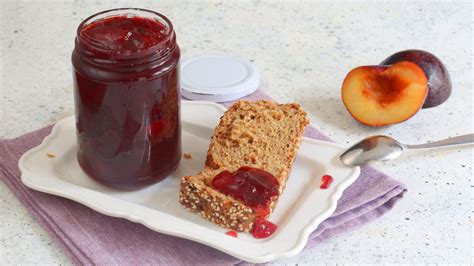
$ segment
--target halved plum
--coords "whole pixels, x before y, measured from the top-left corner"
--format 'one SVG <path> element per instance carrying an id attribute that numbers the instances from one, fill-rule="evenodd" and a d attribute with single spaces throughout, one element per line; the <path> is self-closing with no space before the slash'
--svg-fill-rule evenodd
<path id="1" fill-rule="evenodd" d="M 342 87 L 342 98 L 345 105 L 350 114 L 358 121 L 366 125 L 373 126 L 382 126 L 394 124 L 402 122 L 408 119 L 418 112 L 422 108 L 428 93 L 428 80 L 423 70 L 417 64 L 406 61 L 402 61 L 389 66 L 364 66 L 358 67 L 349 72 L 344 81 Z"/>

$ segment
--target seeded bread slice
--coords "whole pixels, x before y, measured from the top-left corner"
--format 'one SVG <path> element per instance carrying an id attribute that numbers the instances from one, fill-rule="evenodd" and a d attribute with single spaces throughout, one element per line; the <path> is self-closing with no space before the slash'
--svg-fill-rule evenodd
<path id="1" fill-rule="evenodd" d="M 309 123 L 305 113 L 298 104 L 277 104 L 270 101 L 239 101 L 230 107 L 221 118 L 213 136 L 207 155 L 205 166 L 202 172 L 196 175 L 183 177 L 180 188 L 179 202 L 189 210 L 200 214 L 205 218 L 221 226 L 237 231 L 250 232 L 257 217 L 253 210 L 238 200 L 223 194 L 213 188 L 210 183 L 215 176 L 225 170 L 233 172 L 243 166 L 248 166 L 262 169 L 274 175 L 279 182 L 279 195 L 283 191 L 303 135 L 305 126 Z M 278 198 L 269 204 L 273 211 Z"/>

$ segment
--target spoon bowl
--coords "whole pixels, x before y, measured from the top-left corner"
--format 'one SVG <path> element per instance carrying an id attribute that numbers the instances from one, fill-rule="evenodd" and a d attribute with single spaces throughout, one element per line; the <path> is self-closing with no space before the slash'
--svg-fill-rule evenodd
<path id="1" fill-rule="evenodd" d="M 368 137 L 357 143 L 341 154 L 340 158 L 343 163 L 347 165 L 356 166 L 377 161 L 385 161 L 389 160 L 394 159 L 401 155 L 404 149 L 404 145 L 392 138 L 387 136 L 378 135 L 376 136 Z"/>
<path id="2" fill-rule="evenodd" d="M 432 148 L 444 146 L 448 146 L 468 144 L 474 143 L 474 134 L 468 134 L 443 140 L 417 145 L 409 145 L 403 144 L 388 136 L 378 135 L 369 137 L 362 140 L 349 148 L 340 155 L 340 160 L 345 164 L 349 166 L 358 166 L 369 163 L 380 161 L 386 161 L 394 159 L 400 156 L 405 149 L 413 149 Z"/>

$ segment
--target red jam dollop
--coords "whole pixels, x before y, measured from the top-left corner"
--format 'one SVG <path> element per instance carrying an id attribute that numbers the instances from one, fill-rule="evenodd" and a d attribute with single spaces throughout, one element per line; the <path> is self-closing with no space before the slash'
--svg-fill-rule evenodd
<path id="1" fill-rule="evenodd" d="M 181 143 L 179 109 L 179 66 L 180 52 L 171 22 L 165 17 L 155 12 L 141 9 L 117 9 L 102 12 L 88 18 L 79 26 L 72 55 L 75 107 L 78 148 L 77 156 L 80 166 L 89 176 L 106 185 L 123 189 L 137 189 L 160 181 L 177 168 L 181 155 Z"/>
<path id="2" fill-rule="evenodd" d="M 279 195 L 279 181 L 270 173 L 260 169 L 244 166 L 232 173 L 228 171 L 223 171 L 213 178 L 212 185 L 215 189 L 240 201 L 254 210 L 261 216 L 265 216 L 269 214 L 269 203 Z"/>
<path id="3" fill-rule="evenodd" d="M 327 189 L 333 181 L 333 177 L 330 175 L 323 175 L 322 177 L 322 181 L 320 187 L 322 189 Z"/>
<path id="4" fill-rule="evenodd" d="M 266 238 L 273 234 L 276 230 L 277 229 L 277 225 L 269 221 L 262 217 L 259 217 L 255 222 L 252 230 L 251 233 L 253 237 L 259 239 Z"/>

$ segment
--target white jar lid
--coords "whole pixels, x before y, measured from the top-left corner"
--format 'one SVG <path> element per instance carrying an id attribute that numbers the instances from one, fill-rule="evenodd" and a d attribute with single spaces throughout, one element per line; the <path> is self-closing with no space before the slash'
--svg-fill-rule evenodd
<path id="1" fill-rule="evenodd" d="M 234 56 L 226 55 L 203 55 L 187 59 L 181 62 L 181 94 L 186 98 L 192 100 L 203 100 L 217 102 L 225 102 L 235 100 L 243 97 L 254 92 L 258 87 L 260 83 L 260 73 L 252 63 L 248 61 Z"/>

